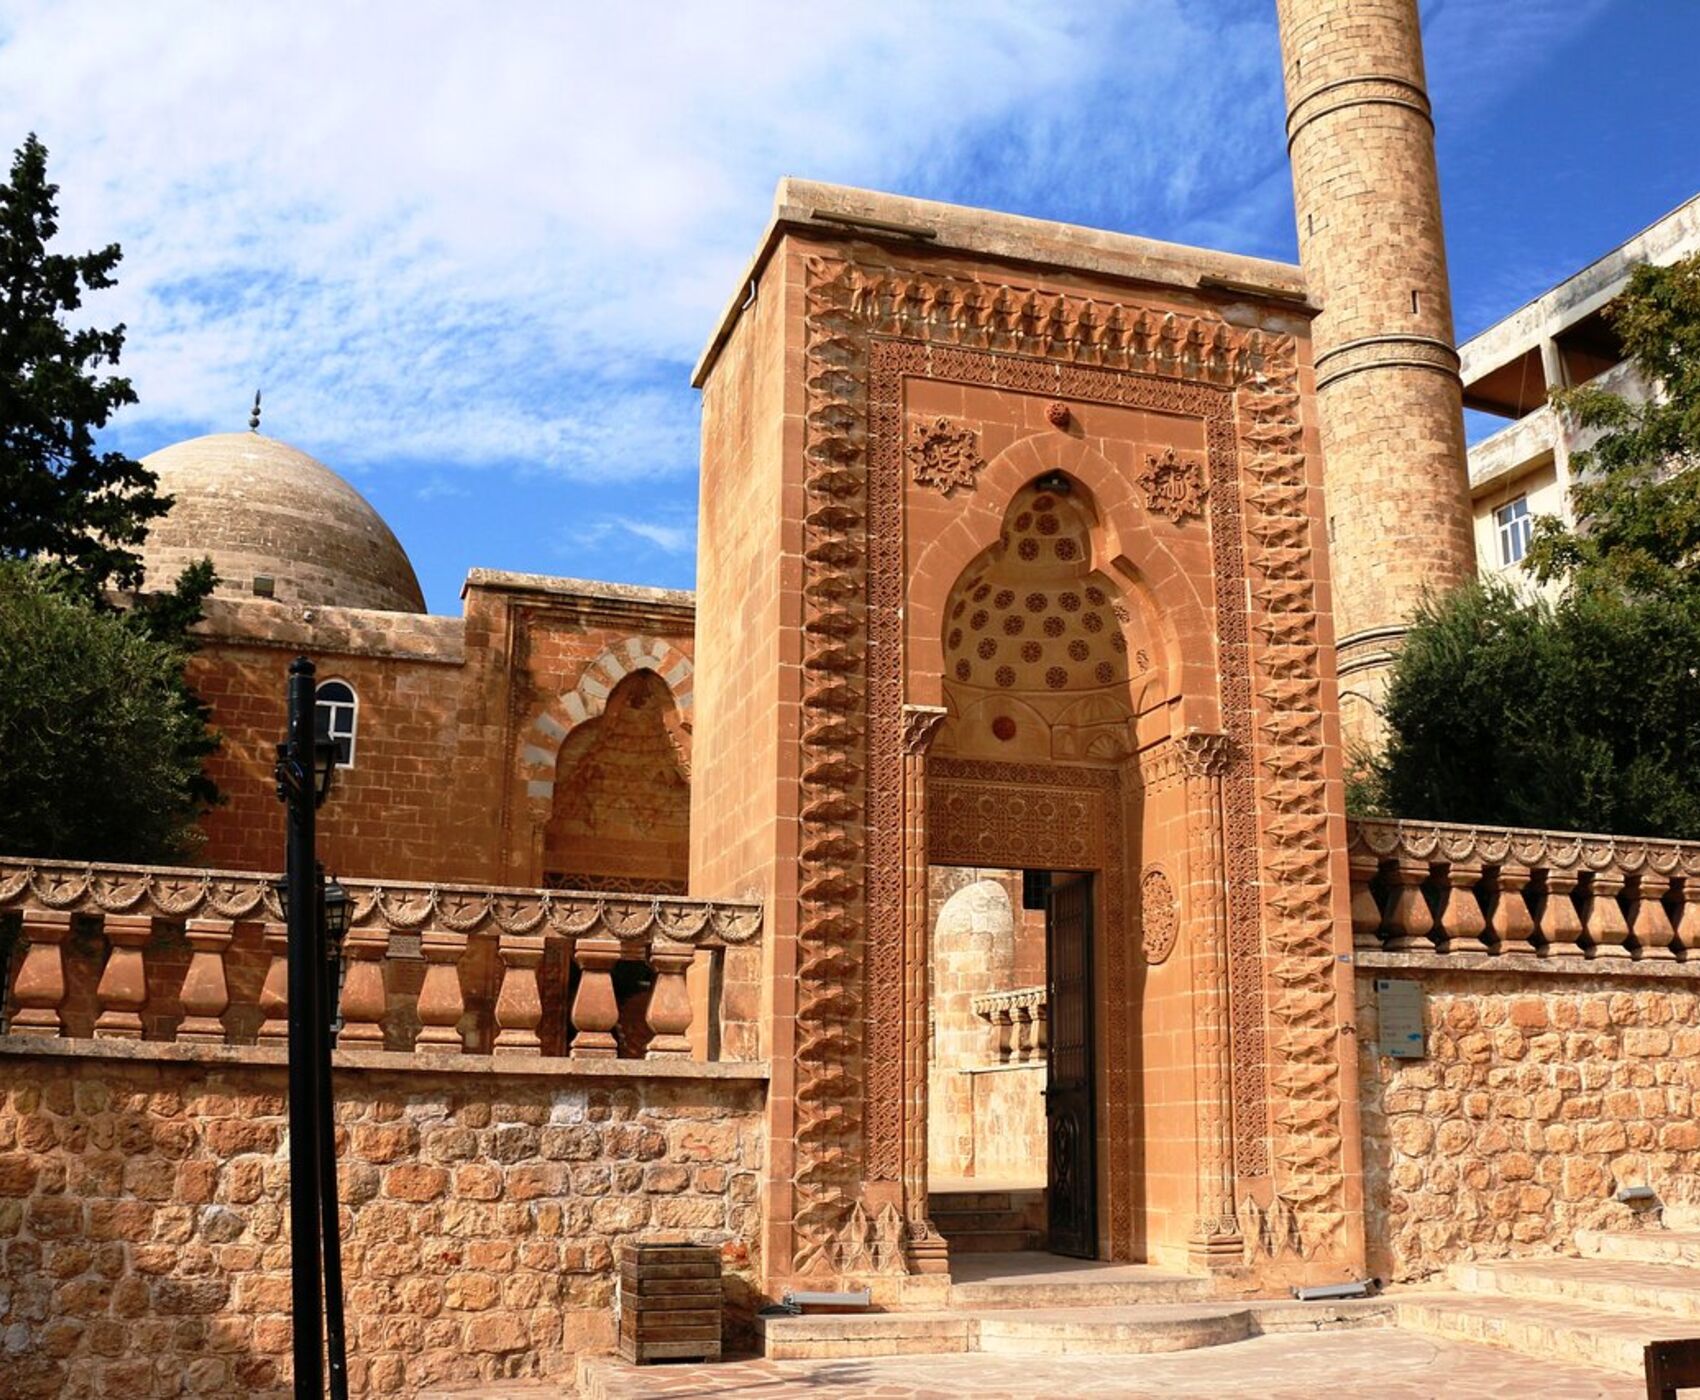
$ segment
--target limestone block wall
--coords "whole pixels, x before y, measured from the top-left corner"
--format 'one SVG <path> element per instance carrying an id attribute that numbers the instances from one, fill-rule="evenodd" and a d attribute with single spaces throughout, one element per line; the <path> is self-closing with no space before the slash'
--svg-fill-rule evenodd
<path id="1" fill-rule="evenodd" d="M 1611 1199 L 1619 1185 L 1650 1185 L 1675 1212 L 1700 1201 L 1700 1127 L 1693 1110 L 1700 1084 L 1700 1000 L 1690 969 L 1667 963 L 1664 976 L 1546 971 L 1441 972 L 1430 968 L 1378 968 L 1357 978 L 1367 1228 L 1370 1271 L 1395 1281 L 1419 1278 L 1458 1260 L 1571 1251 L 1576 1229 L 1633 1225 L 1637 1212 Z M 1426 994 L 1426 1059 L 1398 1061 L 1378 1054 L 1378 1011 L 1373 976 L 1417 979 Z"/>
<path id="2" fill-rule="evenodd" d="M 1044 1092 L 1048 1067 L 1042 1060 L 1030 1063 L 985 1067 L 966 1076 L 971 1084 L 974 1143 L 974 1178 L 988 1184 L 1043 1187 L 1047 1178 L 1047 1141 Z"/>
<path id="3" fill-rule="evenodd" d="M 931 1053 L 929 1063 L 929 1170 L 946 1178 L 976 1176 L 975 1078 L 966 1071 L 990 1061 L 986 1026 L 972 1010 L 975 995 L 1013 986 L 1017 898 L 1013 903 L 1006 883 L 984 876 L 993 873 L 958 867 L 935 867 L 929 872 L 933 923 Z"/>
<path id="4" fill-rule="evenodd" d="M 351 1386 L 358 1395 L 412 1394 L 421 1385 L 528 1377 L 570 1379 L 577 1353 L 611 1348 L 614 1249 L 623 1238 L 665 1237 L 721 1245 L 733 1317 L 749 1315 L 759 1259 L 759 1176 L 763 1162 L 762 1079 L 729 1066 L 609 1066 L 607 1072 L 507 1073 L 469 1066 L 387 1068 L 402 1057 L 370 1052 L 335 1075 Z M 290 1392 L 286 1074 L 278 1050 L 0 1041 L 0 1333 L 6 1353 L 0 1392 L 18 1397 L 284 1396 Z"/>

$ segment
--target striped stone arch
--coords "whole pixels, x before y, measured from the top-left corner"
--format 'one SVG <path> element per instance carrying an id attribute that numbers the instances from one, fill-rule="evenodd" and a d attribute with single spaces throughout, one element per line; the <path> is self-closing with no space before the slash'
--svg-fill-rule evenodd
<path id="1" fill-rule="evenodd" d="M 692 726 L 694 671 L 691 659 L 667 640 L 636 635 L 602 653 L 584 669 L 576 686 L 544 707 L 521 735 L 520 769 L 528 800 L 542 817 L 546 817 L 553 803 L 555 773 L 561 746 L 576 728 L 601 716 L 614 686 L 637 670 L 655 671 L 671 691 L 681 729 L 688 733 Z"/>

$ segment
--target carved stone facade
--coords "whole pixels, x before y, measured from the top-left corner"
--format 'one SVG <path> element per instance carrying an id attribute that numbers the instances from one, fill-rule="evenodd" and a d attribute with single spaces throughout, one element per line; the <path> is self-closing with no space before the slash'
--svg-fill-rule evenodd
<path id="1" fill-rule="evenodd" d="M 794 339 L 800 437 L 765 468 L 798 494 L 797 572 L 787 584 L 798 661 L 794 759 L 776 751 L 773 771 L 796 782 L 794 868 L 745 866 L 768 890 L 796 889 L 794 936 L 774 902 L 776 945 L 792 962 L 789 1099 L 771 1129 L 793 1143 L 768 1236 L 769 1256 L 799 1276 L 844 1278 L 942 1267 L 927 1209 L 927 863 L 1097 873 L 1100 1254 L 1242 1267 L 1239 1213 L 1281 1199 L 1304 1216 L 1309 1248 L 1283 1274 L 1337 1269 L 1362 1254 L 1350 1222 L 1353 1148 L 1338 1136 L 1343 1078 L 1334 994 L 1335 882 L 1327 847 L 1328 736 L 1323 693 L 1328 637 L 1307 588 L 1318 566 L 1314 465 L 1297 388 L 1304 321 L 1274 310 L 1231 322 L 1194 296 L 1060 290 L 1013 281 L 994 264 L 914 258 L 813 236 L 782 239 L 765 274 L 795 288 L 795 322 L 769 311 L 737 325 L 724 353 L 736 365 Z M 1198 1163 L 1141 1164 L 1134 1146 L 1168 1134 L 1183 1116 Z M 1159 1074 L 1144 1047 L 1154 1026 L 1185 1023 L 1189 1052 Z M 1021 568 L 1080 569 L 1079 584 L 1022 574 Z M 902 1249 L 876 1248 L 892 1208 Z M 710 371 L 709 414 L 723 412 Z"/>

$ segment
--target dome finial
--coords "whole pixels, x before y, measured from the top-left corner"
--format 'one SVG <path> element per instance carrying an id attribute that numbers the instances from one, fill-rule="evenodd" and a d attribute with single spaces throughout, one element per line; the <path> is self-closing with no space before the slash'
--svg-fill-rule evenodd
<path id="1" fill-rule="evenodd" d="M 258 433 L 261 417 L 261 392 L 257 388 L 249 420 L 249 427 L 251 432 Z"/>

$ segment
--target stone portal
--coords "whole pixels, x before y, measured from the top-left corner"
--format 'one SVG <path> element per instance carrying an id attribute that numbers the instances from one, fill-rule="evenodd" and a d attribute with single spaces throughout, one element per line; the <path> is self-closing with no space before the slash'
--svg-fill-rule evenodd
<path id="1" fill-rule="evenodd" d="M 1363 1258 L 1350 1045 L 1341 1045 L 1350 947 L 1338 739 L 1306 318 L 1287 268 L 838 188 L 788 182 L 749 285 L 706 357 L 698 698 L 691 828 L 693 893 L 760 897 L 768 906 L 766 1045 L 773 1067 L 763 1269 L 768 1280 L 866 1280 L 892 1298 L 950 1262 L 928 1207 L 929 867 L 937 864 L 1091 874 L 1096 1254 L 1277 1280 L 1343 1276 Z"/>

